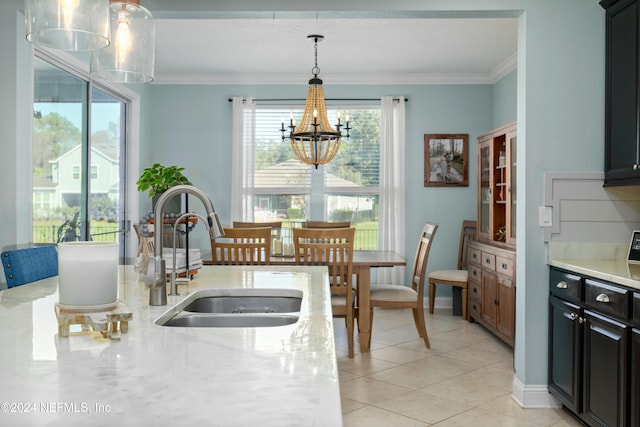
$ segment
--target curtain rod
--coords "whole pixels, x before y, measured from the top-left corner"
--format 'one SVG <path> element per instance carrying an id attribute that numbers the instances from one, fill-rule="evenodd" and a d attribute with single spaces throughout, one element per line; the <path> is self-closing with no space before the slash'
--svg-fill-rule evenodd
<path id="1" fill-rule="evenodd" d="M 380 98 L 325 98 L 325 101 L 380 101 Z M 254 99 L 254 101 L 259 102 L 269 102 L 280 101 L 284 102 L 299 101 L 306 101 L 306 99 L 283 98 L 279 99 Z M 227 102 L 231 102 L 234 100 L 230 97 Z M 394 98 L 394 101 L 399 101 L 399 98 Z M 407 102 L 409 98 L 405 98 L 405 102 Z M 247 98 L 242 98 L 245 99 Z"/>

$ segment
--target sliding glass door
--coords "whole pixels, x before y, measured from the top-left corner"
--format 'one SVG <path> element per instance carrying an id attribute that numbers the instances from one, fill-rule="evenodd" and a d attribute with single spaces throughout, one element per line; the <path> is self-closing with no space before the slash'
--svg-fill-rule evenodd
<path id="1" fill-rule="evenodd" d="M 125 146 L 127 101 L 106 89 L 94 86 L 91 82 L 43 59 L 34 57 L 34 90 L 32 156 L 33 162 L 33 242 L 43 244 L 65 241 L 92 240 L 119 242 L 123 251 L 124 223 L 124 196 L 121 190 L 125 170 L 123 156 Z"/>

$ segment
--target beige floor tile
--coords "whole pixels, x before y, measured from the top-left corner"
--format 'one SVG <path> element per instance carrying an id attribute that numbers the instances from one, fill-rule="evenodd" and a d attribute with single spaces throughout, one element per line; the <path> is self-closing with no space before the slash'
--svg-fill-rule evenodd
<path id="1" fill-rule="evenodd" d="M 435 426 L 446 427 L 455 426 L 580 427 L 579 423 L 562 409 L 523 409 L 511 398 L 514 374 L 512 349 L 478 324 L 472 324 L 452 315 L 450 310 L 438 309 L 426 318 L 431 348 L 427 349 L 417 333 L 410 310 L 376 309 L 374 319 L 371 351 L 361 355 L 356 332 L 355 356 L 352 360 L 347 357 L 346 330 L 342 319 L 335 319 L 334 324 L 342 400 L 344 426 Z"/>
<path id="2" fill-rule="evenodd" d="M 396 413 L 401 414 L 429 423 L 436 423 L 447 419 L 473 408 L 473 404 L 463 403 L 431 395 L 419 391 L 415 391 L 401 396 L 397 398 L 380 402 L 376 406 Z"/>
<path id="3" fill-rule="evenodd" d="M 346 414 L 343 418 L 343 427 L 424 427 L 429 425 L 427 424 L 398 414 L 373 407 L 366 407 Z"/>
<path id="4" fill-rule="evenodd" d="M 434 424 L 434 426 L 441 427 L 467 427 L 471 426 L 476 427 L 540 427 L 540 424 L 535 424 L 504 415 L 491 413 L 476 408 L 455 416 L 441 422 Z"/>
<path id="5" fill-rule="evenodd" d="M 379 402 L 403 395 L 412 390 L 407 388 L 368 378 L 357 378 L 340 384 L 341 395 L 353 400 L 371 405 L 373 405 Z"/>
<path id="6" fill-rule="evenodd" d="M 504 396 L 484 404 L 483 403 L 482 408 L 486 412 L 505 415 L 520 420 L 546 426 L 554 425 L 562 420 L 567 414 L 561 409 L 550 408 L 548 409 L 527 409 L 523 408 L 509 396 Z"/>
<path id="7" fill-rule="evenodd" d="M 379 349 L 373 349 L 371 352 L 371 357 L 399 364 L 409 363 L 426 358 L 428 355 L 423 352 L 419 352 L 395 346 L 389 346 Z"/>
<path id="8" fill-rule="evenodd" d="M 368 406 L 367 404 L 350 399 L 343 396 L 341 398 L 342 414 L 346 414 L 350 412 L 352 412 L 358 409 Z"/>
<path id="9" fill-rule="evenodd" d="M 338 359 L 338 366 L 339 372 L 345 372 L 361 376 L 371 375 L 371 374 L 398 366 L 398 364 L 374 358 L 371 357 L 371 353 L 359 356 L 352 359 L 345 357 Z"/>

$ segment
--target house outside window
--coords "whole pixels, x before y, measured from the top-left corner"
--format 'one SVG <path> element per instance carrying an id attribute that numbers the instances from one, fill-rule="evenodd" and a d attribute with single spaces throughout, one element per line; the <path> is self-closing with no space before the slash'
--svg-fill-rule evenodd
<path id="1" fill-rule="evenodd" d="M 311 165 L 304 164 L 297 159 L 288 140 L 283 141 L 280 129 L 283 118 L 292 116 L 298 121 L 302 114 L 302 106 L 257 106 L 255 114 L 255 136 L 253 158 L 253 186 L 247 189 L 252 197 L 254 221 L 261 222 L 283 220 L 283 236 L 287 237 L 290 227 L 300 226 L 305 220 L 328 221 L 349 221 L 356 229 L 356 249 L 378 249 L 378 222 L 380 159 L 380 106 L 369 106 L 330 107 L 327 112 L 331 123 L 336 123 L 338 110 L 342 117 L 350 116 L 352 125 L 351 139 L 343 138 L 339 152 L 329 164 L 315 168 Z"/>

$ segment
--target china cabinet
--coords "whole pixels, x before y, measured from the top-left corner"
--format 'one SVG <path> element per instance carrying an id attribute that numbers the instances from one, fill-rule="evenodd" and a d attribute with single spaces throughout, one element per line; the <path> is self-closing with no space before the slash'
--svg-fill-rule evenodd
<path id="1" fill-rule="evenodd" d="M 501 243 L 511 247 L 515 247 L 516 237 L 517 168 L 517 145 L 516 124 L 513 123 L 478 137 L 478 240 L 493 243 Z"/>

